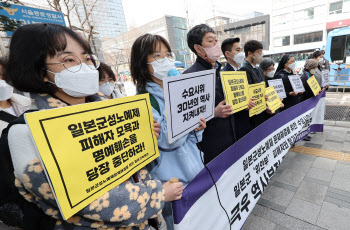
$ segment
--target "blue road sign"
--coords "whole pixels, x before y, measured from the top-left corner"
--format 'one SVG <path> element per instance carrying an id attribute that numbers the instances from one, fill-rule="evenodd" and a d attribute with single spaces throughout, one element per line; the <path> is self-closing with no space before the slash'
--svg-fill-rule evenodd
<path id="1" fill-rule="evenodd" d="M 0 11 L 0 15 L 2 15 L 6 16 L 11 19 L 22 22 L 22 25 L 28 24 L 41 23 L 51 23 L 55 24 L 66 25 L 65 22 L 63 14 L 60 12 L 53 11 L 35 8 L 17 5 L 11 4 L 11 7 L 8 8 L 4 7 Z M 7 36 L 12 36 L 12 32 L 7 32 Z"/>

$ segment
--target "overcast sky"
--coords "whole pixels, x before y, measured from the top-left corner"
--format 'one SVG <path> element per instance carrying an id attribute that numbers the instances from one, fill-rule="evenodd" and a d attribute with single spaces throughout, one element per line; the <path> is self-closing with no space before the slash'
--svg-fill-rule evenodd
<path id="1" fill-rule="evenodd" d="M 253 11 L 258 11 L 266 14 L 270 14 L 272 5 L 272 0 L 243 0 L 239 1 L 235 0 L 161 0 L 122 0 L 126 19 L 128 27 L 137 27 L 167 15 L 186 17 L 186 9 L 188 4 L 188 15 L 191 23 L 198 24 L 205 21 L 206 19 L 213 18 L 213 15 L 217 16 L 236 15 L 243 15 Z"/>

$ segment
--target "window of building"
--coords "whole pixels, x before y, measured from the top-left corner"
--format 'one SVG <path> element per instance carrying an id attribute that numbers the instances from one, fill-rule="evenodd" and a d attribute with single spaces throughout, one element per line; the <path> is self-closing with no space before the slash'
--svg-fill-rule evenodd
<path id="1" fill-rule="evenodd" d="M 275 47 L 288 46 L 290 45 L 290 36 L 284 36 L 282 37 L 278 37 L 274 39 L 274 45 Z"/>
<path id="2" fill-rule="evenodd" d="M 338 2 L 332 3 L 329 6 L 329 13 L 330 15 L 334 14 L 338 14 L 342 13 L 343 3 L 343 1 Z"/>
<path id="3" fill-rule="evenodd" d="M 280 25 L 287 24 L 288 20 L 289 22 L 290 17 L 290 13 L 286 14 L 280 15 L 274 17 L 274 25 Z"/>
<path id="4" fill-rule="evenodd" d="M 301 11 L 296 11 L 294 15 L 295 20 L 307 20 L 314 19 L 314 10 L 315 12 L 314 8 L 307 8 L 309 9 L 299 10 Z"/>
<path id="5" fill-rule="evenodd" d="M 240 37 L 241 43 L 243 44 L 248 41 L 251 40 L 257 40 L 261 42 L 265 41 L 266 40 L 265 35 L 265 24 L 259 24 L 257 25 L 249 26 L 241 28 L 235 29 L 236 30 L 231 30 L 230 33 L 231 36 Z M 264 48 L 266 48 L 265 46 L 264 44 Z"/>
<path id="6" fill-rule="evenodd" d="M 322 41 L 323 33 L 323 31 L 316 31 L 318 32 L 314 32 L 302 34 L 294 35 L 294 44 L 300 44 L 316 42 Z"/>

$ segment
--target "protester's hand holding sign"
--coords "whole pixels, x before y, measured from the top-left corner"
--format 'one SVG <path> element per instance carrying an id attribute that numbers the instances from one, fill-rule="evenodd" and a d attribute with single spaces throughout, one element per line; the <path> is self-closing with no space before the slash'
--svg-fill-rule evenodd
<path id="1" fill-rule="evenodd" d="M 197 132 L 203 130 L 206 128 L 206 122 L 204 118 L 200 118 L 199 124 L 201 125 L 194 130 Z"/>
<path id="2" fill-rule="evenodd" d="M 298 94 L 298 92 L 294 91 L 293 91 L 288 94 L 291 96 L 297 96 Z"/>
<path id="3" fill-rule="evenodd" d="M 246 110 L 250 110 L 251 109 L 254 107 L 255 107 L 255 102 L 253 102 L 257 99 L 255 98 L 251 98 L 248 104 L 248 108 L 246 108 Z"/>
<path id="4" fill-rule="evenodd" d="M 154 133 L 157 138 L 159 137 L 159 134 L 161 130 L 160 127 L 161 129 L 161 125 L 158 123 L 157 122 L 154 118 L 153 121 L 153 129 Z"/>
<path id="5" fill-rule="evenodd" d="M 215 117 L 223 118 L 227 118 L 228 116 L 232 115 L 233 112 L 232 105 L 226 105 L 226 104 L 225 100 L 221 101 L 215 108 Z"/>

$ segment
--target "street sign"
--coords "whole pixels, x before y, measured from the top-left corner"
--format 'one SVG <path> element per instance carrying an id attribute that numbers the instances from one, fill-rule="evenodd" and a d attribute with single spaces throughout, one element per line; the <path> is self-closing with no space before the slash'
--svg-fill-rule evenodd
<path id="1" fill-rule="evenodd" d="M 3 15 L 11 19 L 22 22 L 22 25 L 28 24 L 41 23 L 50 23 L 64 25 L 65 27 L 65 22 L 64 18 L 63 13 L 59 12 L 41 9 L 23 6 L 11 4 L 11 7 L 4 7 L 0 11 L 0 15 Z M 8 36 L 12 36 L 13 32 L 6 32 Z"/>
<path id="2" fill-rule="evenodd" d="M 189 60 L 187 60 L 187 64 L 191 64 L 191 61 Z"/>

